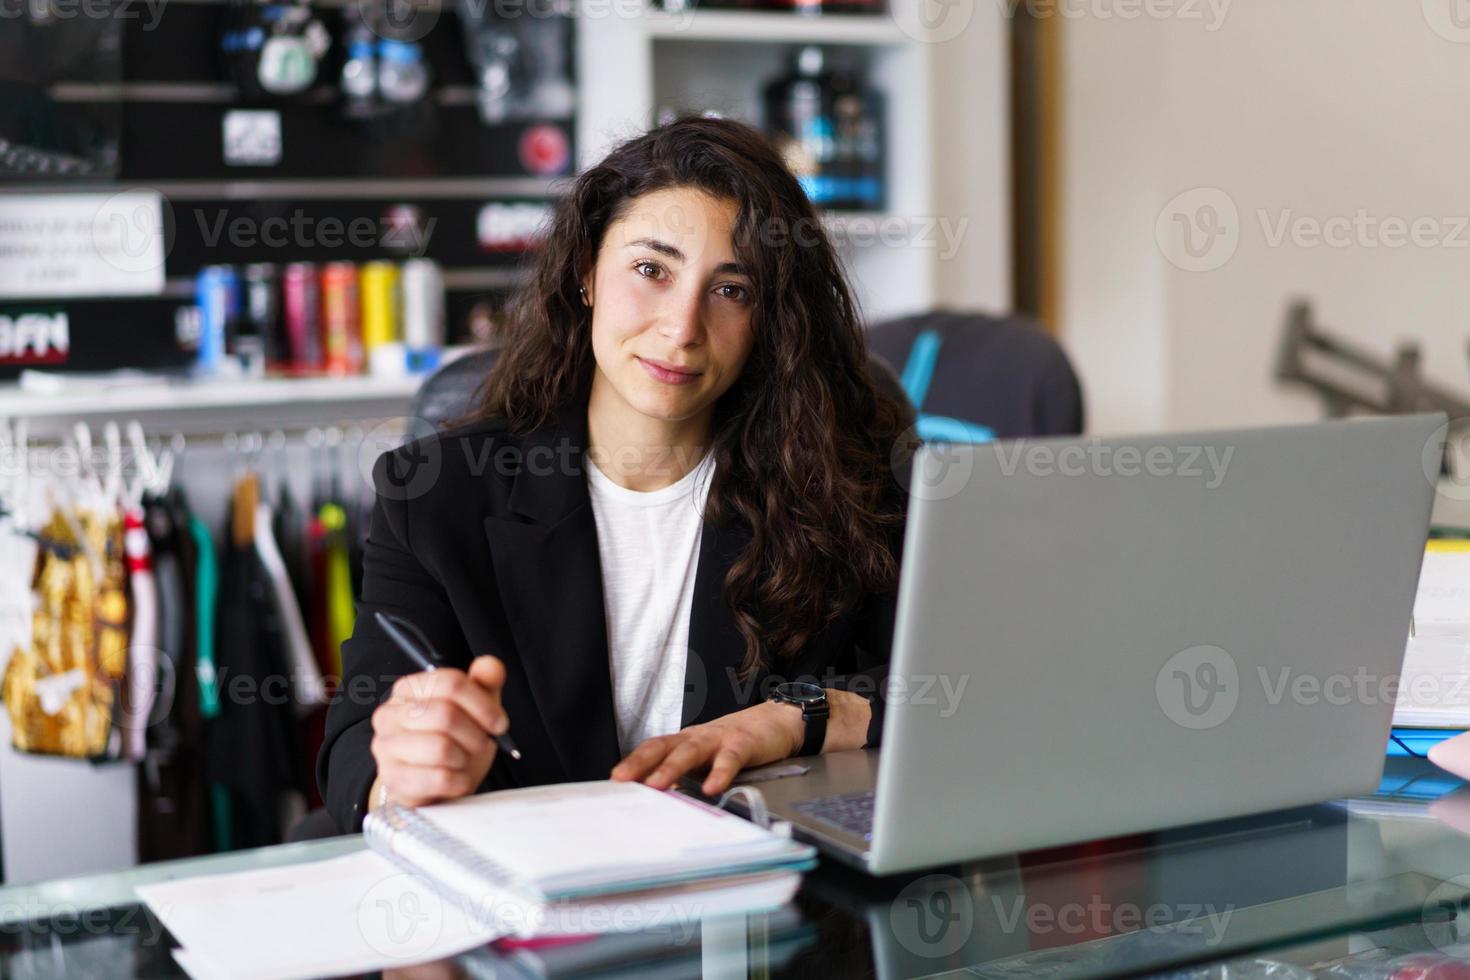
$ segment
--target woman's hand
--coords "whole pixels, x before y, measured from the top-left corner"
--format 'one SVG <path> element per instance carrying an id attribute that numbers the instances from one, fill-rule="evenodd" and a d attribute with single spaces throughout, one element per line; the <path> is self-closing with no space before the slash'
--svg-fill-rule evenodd
<path id="1" fill-rule="evenodd" d="M 509 723 L 499 697 L 505 680 L 505 668 L 497 658 L 487 655 L 474 659 L 467 672 L 451 668 L 405 675 L 396 681 L 389 698 L 373 712 L 371 751 L 379 771 L 368 802 L 369 810 L 377 807 L 382 786 L 391 801 L 416 806 L 473 794 L 492 766 L 497 746 L 491 735 L 506 732 Z"/>
<path id="2" fill-rule="evenodd" d="M 765 702 L 730 714 L 701 725 L 691 726 L 674 734 L 647 739 L 612 770 L 612 780 L 640 780 L 657 789 L 666 789 L 688 771 L 709 766 L 709 771 L 700 789 L 705 796 L 714 796 L 726 790 L 741 769 L 770 763 L 795 755 L 805 739 L 805 726 L 800 707 L 789 703 Z M 829 716 L 827 734 L 822 752 L 863 747 L 871 708 L 865 698 L 847 691 L 828 690 Z"/>

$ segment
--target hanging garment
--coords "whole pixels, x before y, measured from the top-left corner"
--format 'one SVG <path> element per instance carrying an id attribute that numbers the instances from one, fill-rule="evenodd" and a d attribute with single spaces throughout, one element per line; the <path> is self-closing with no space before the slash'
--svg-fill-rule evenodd
<path id="1" fill-rule="evenodd" d="M 253 528 L 253 545 L 269 587 L 283 631 L 286 657 L 290 665 L 290 675 L 298 715 L 303 717 L 327 702 L 327 692 L 323 676 L 314 657 L 312 647 L 285 564 L 273 535 L 271 506 L 264 501 L 255 505 L 255 520 Z"/>
<path id="2" fill-rule="evenodd" d="M 128 760 L 141 761 L 146 755 L 147 730 L 158 692 L 160 627 L 159 593 L 153 569 L 151 546 L 144 524 L 144 513 L 141 507 L 129 507 L 123 512 L 125 554 L 132 600 L 132 621 L 128 650 L 127 680 L 115 719 L 123 733 L 122 756 Z"/>
<path id="3" fill-rule="evenodd" d="M 36 540 L 21 528 L 0 523 L 0 675 L 12 653 L 16 648 L 30 648 L 34 607 L 31 586 L 39 555 Z"/>
<path id="4" fill-rule="evenodd" d="M 319 505 L 308 518 L 306 529 L 306 559 L 309 572 L 309 605 L 306 611 L 308 624 L 319 664 L 324 674 L 331 676 L 340 676 L 340 658 L 333 651 L 327 599 L 327 580 L 328 532 L 320 517 Z"/>
<path id="5" fill-rule="evenodd" d="M 161 685 L 160 698 L 167 696 L 148 732 L 148 754 L 138 770 L 138 851 L 140 863 L 208 854 L 212 849 L 208 794 L 204 771 L 204 731 L 195 675 L 195 649 L 193 584 L 195 568 L 193 539 L 186 533 L 190 512 L 181 490 L 175 485 L 165 497 L 146 496 L 144 504 L 159 591 L 164 677 L 172 679 L 172 687 Z"/>
<path id="6" fill-rule="evenodd" d="M 306 552 L 304 511 L 294 498 L 287 480 L 282 480 L 279 485 L 273 510 L 273 528 L 274 536 L 284 561 L 299 607 L 305 616 L 310 607 L 310 580 Z"/>
<path id="7" fill-rule="evenodd" d="M 0 691 L 11 720 L 13 746 L 23 751 L 83 758 L 115 757 L 113 714 L 126 675 L 128 606 L 125 569 L 122 563 L 122 528 L 116 514 L 70 513 L 58 509 L 40 531 L 39 567 L 35 574 L 36 594 L 30 645 L 13 651 L 7 663 Z"/>
<path id="8" fill-rule="evenodd" d="M 352 588 L 346 511 L 339 504 L 329 503 L 322 507 L 319 516 L 326 535 L 325 580 L 325 603 L 330 655 L 335 676 L 341 677 L 341 645 L 352 636 L 355 624 L 355 608 Z"/>
<path id="9" fill-rule="evenodd" d="M 219 713 L 208 725 L 207 768 L 217 801 L 224 802 L 230 815 L 229 848 L 242 848 L 275 844 L 284 839 L 285 823 L 305 798 L 306 757 L 299 736 L 290 679 L 292 668 L 286 638 L 270 580 L 252 544 L 237 545 L 232 534 L 227 544 L 221 569 L 215 655 L 218 675 L 229 696 L 220 700 Z"/>
<path id="10" fill-rule="evenodd" d="M 190 514 L 188 521 L 188 529 L 195 548 L 195 621 L 196 651 L 195 668 L 201 713 L 205 719 L 215 718 L 219 712 L 219 699 L 217 675 L 214 652 L 215 638 L 216 604 L 218 599 L 218 562 L 213 538 L 207 526 L 195 515 Z"/>

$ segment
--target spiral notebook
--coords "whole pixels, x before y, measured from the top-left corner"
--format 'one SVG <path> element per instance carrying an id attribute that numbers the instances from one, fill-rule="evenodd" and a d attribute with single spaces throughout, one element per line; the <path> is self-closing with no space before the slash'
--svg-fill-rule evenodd
<path id="1" fill-rule="evenodd" d="M 650 889 L 704 878 L 813 866 L 815 849 L 687 796 L 653 789 L 639 782 L 591 781 L 495 792 L 421 808 L 388 805 L 368 815 L 363 830 L 370 847 L 462 898 L 492 893 L 533 905 Z"/>
<path id="2" fill-rule="evenodd" d="M 627 933 L 780 908 L 790 901 L 800 884 L 799 872 L 815 865 L 815 850 L 694 799 L 637 784 L 608 781 L 500 791 L 418 809 L 391 805 L 370 813 L 363 831 L 369 847 L 325 860 L 150 884 L 136 890 L 181 946 L 173 955 L 192 977 L 292 980 L 297 977 L 354 974 L 436 960 L 500 939 Z"/>

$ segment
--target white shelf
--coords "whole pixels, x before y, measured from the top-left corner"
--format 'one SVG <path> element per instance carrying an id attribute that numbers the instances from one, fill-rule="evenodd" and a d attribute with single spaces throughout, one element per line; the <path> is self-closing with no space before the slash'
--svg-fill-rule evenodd
<path id="1" fill-rule="evenodd" d="M 647 10 L 635 17 L 598 16 L 588 0 L 587 14 L 577 21 L 577 76 L 579 80 L 578 167 L 592 166 L 619 142 L 644 132 L 663 110 L 716 113 L 757 123 L 762 115 L 764 84 L 789 72 L 793 47 L 810 43 L 832 48 L 832 62 L 857 71 L 886 98 L 886 212 L 836 214 L 828 219 L 866 318 L 871 322 L 940 307 L 1004 310 L 1010 306 L 1009 81 L 1008 77 L 1009 23 L 1001 6 L 976 3 L 959 11 L 965 18 L 943 41 L 910 36 L 898 25 L 925 24 L 920 6 L 930 0 L 888 0 L 894 15 L 801 15 L 747 11 L 699 10 L 682 13 Z M 942 250 L 933 239 L 937 222 L 948 222 Z M 888 234 L 878 238 L 863 233 L 875 225 Z"/>
<path id="2" fill-rule="evenodd" d="M 113 418 L 121 421 L 137 417 L 145 423 L 170 418 L 180 423 L 199 421 L 226 412 L 236 428 L 247 429 L 259 418 L 271 417 L 279 421 L 314 416 L 328 420 L 338 417 L 402 413 L 421 383 L 423 378 L 383 379 L 368 377 L 324 377 L 296 379 L 277 378 L 218 381 L 170 381 L 105 389 L 97 388 L 51 393 L 22 390 L 16 383 L 0 385 L 0 418 L 60 422 L 74 419 Z"/>
<path id="3" fill-rule="evenodd" d="M 898 45 L 910 41 L 890 16 L 869 14 L 832 14 L 813 16 L 777 13 L 697 10 L 685 13 L 649 10 L 643 20 L 649 36 L 662 40 L 673 40 L 842 45 Z"/>

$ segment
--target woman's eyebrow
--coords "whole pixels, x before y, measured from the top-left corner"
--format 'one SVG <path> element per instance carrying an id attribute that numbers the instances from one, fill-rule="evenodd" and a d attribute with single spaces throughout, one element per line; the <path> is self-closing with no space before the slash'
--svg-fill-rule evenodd
<path id="1" fill-rule="evenodd" d="M 679 262 L 683 262 L 687 259 L 682 251 L 675 246 L 657 239 L 649 238 L 641 238 L 627 243 L 626 247 L 645 247 L 671 258 Z M 718 264 L 714 271 L 715 274 L 733 274 L 746 276 L 750 275 L 743 265 L 732 262 Z"/>

